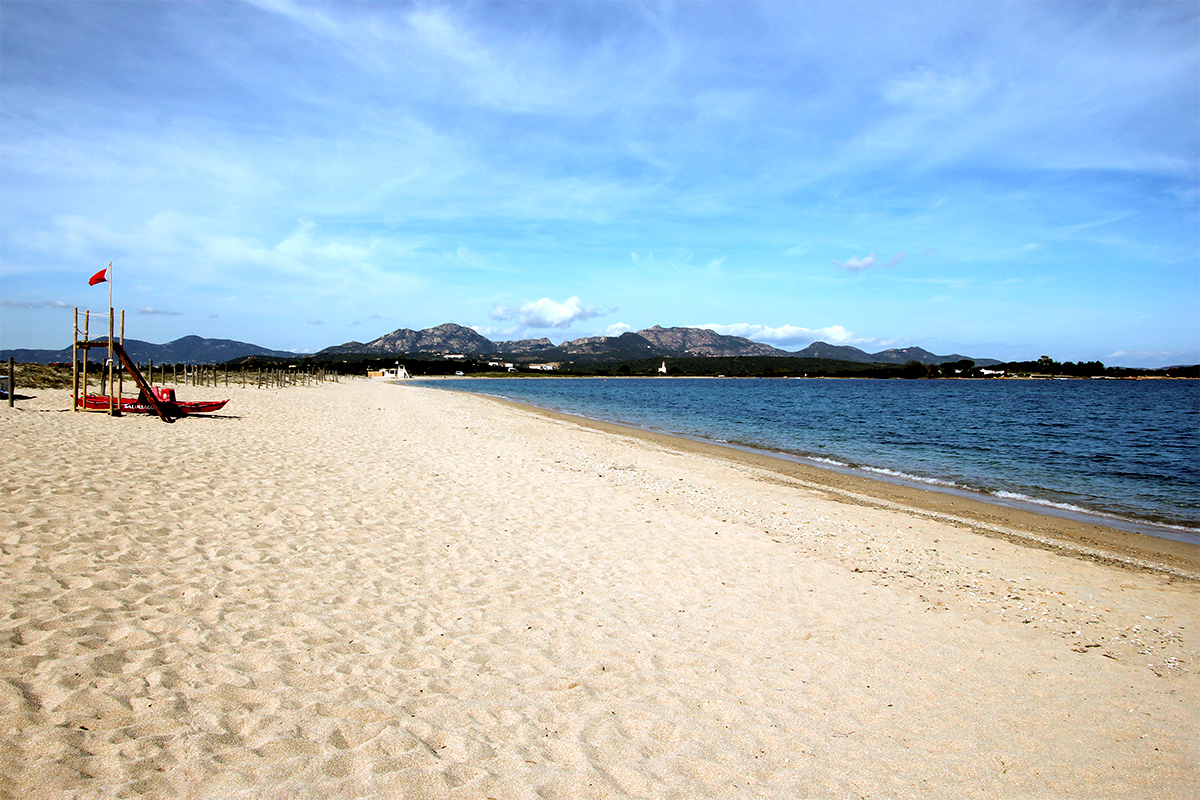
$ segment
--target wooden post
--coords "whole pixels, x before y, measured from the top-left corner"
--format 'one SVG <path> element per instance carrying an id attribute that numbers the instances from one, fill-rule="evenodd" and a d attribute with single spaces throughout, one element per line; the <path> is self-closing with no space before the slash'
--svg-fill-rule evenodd
<path id="1" fill-rule="evenodd" d="M 73 326 L 72 364 L 73 368 L 73 410 L 79 412 L 79 380 L 78 357 L 78 307 L 74 307 Z"/>
<path id="2" fill-rule="evenodd" d="M 118 408 L 117 413 L 120 413 L 120 403 L 123 396 L 123 382 L 125 371 L 122 369 L 118 369 L 118 379 L 117 396 Z M 119 343 L 123 347 L 125 320 L 125 313 L 123 309 L 121 313 L 120 334 Z"/>
<path id="3" fill-rule="evenodd" d="M 108 356 L 106 365 L 108 384 L 108 397 L 109 403 L 108 412 L 111 417 L 117 412 L 116 405 L 113 397 L 113 393 L 115 388 L 114 373 L 114 357 L 115 313 L 110 303 L 108 319 L 108 345 L 107 350 Z"/>
<path id="4" fill-rule="evenodd" d="M 15 380 L 14 359 L 10 356 L 8 359 L 8 404 L 10 407 L 14 407 L 15 385 Z"/>
<path id="5" fill-rule="evenodd" d="M 88 358 L 88 348 L 85 346 L 83 355 L 82 374 L 82 404 L 86 409 L 86 396 L 88 389 L 88 378 L 87 374 Z M 85 344 L 90 340 L 90 310 L 85 310 L 85 315 L 84 336 Z"/>

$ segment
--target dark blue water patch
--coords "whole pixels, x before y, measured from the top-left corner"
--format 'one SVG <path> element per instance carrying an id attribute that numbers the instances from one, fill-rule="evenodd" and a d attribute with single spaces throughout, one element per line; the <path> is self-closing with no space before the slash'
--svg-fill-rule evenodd
<path id="1" fill-rule="evenodd" d="M 1177 528 L 1191 541 L 1200 530 L 1200 381 L 929 381 L 729 379 L 552 379 L 480 379 L 425 383 L 438 388 L 489 394 L 588 417 L 747 446 L 862 469 L 877 476 L 897 477 L 984 493 L 1001 500 L 1015 500 Z"/>

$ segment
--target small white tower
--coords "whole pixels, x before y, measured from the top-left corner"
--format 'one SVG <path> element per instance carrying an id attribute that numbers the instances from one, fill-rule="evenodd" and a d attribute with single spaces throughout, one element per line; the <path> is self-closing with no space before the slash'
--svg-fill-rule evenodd
<path id="1" fill-rule="evenodd" d="M 658 375 L 667 375 L 667 368 L 664 360 L 661 365 L 658 369 Z"/>

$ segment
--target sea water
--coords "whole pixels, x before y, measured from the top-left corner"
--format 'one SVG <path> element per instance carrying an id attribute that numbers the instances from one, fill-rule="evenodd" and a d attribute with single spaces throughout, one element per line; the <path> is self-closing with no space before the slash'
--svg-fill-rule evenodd
<path id="1" fill-rule="evenodd" d="M 439 388 L 488 394 L 587 417 L 770 451 L 829 467 L 946 490 L 977 493 L 994 502 L 1036 506 L 1051 513 L 1100 517 L 1109 524 L 1185 541 L 1200 542 L 1200 380 L 1113 381 L 788 379 L 588 378 L 517 378 L 427 382 Z"/>

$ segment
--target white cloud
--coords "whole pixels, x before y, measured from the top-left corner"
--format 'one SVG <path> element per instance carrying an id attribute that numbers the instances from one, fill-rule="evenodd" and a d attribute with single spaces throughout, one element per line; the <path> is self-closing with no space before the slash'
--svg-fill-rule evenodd
<path id="1" fill-rule="evenodd" d="M 151 307 L 139 307 L 136 312 L 140 315 L 155 315 L 178 316 L 182 316 L 184 312 L 158 309 Z"/>
<path id="2" fill-rule="evenodd" d="M 832 263 L 852 272 L 857 272 L 874 266 L 876 260 L 873 252 L 863 260 L 853 256 L 842 262 L 831 259 Z"/>
<path id="3" fill-rule="evenodd" d="M 878 344 L 879 340 L 860 336 L 840 325 L 834 325 L 819 329 L 813 329 L 790 325 L 771 327 L 757 324 L 740 323 L 731 325 L 711 324 L 702 324 L 694 327 L 706 329 L 725 335 L 737 336 L 780 347 L 793 347 L 804 346 L 816 341 L 822 341 L 837 345 L 851 345 Z"/>
<path id="4" fill-rule="evenodd" d="M 548 298 L 542 298 L 534 302 L 523 301 L 517 315 L 520 322 L 527 327 L 542 328 L 566 328 L 575 322 L 600 316 L 603 312 L 595 306 L 585 307 L 577 296 L 572 296 L 563 303 L 559 303 Z"/>
<path id="5" fill-rule="evenodd" d="M 524 328 L 568 328 L 575 322 L 594 318 L 609 312 L 594 306 L 584 306 L 579 297 L 573 296 L 561 303 L 554 301 L 549 298 L 542 298 L 536 301 L 523 300 L 518 308 L 496 303 L 489 313 L 491 319 L 499 321 L 517 320 Z M 630 330 L 629 326 L 625 326 L 625 330 Z"/>
<path id="6" fill-rule="evenodd" d="M 608 327 L 605 332 L 606 336 L 614 337 L 633 330 L 632 326 L 626 323 L 616 323 Z"/>

